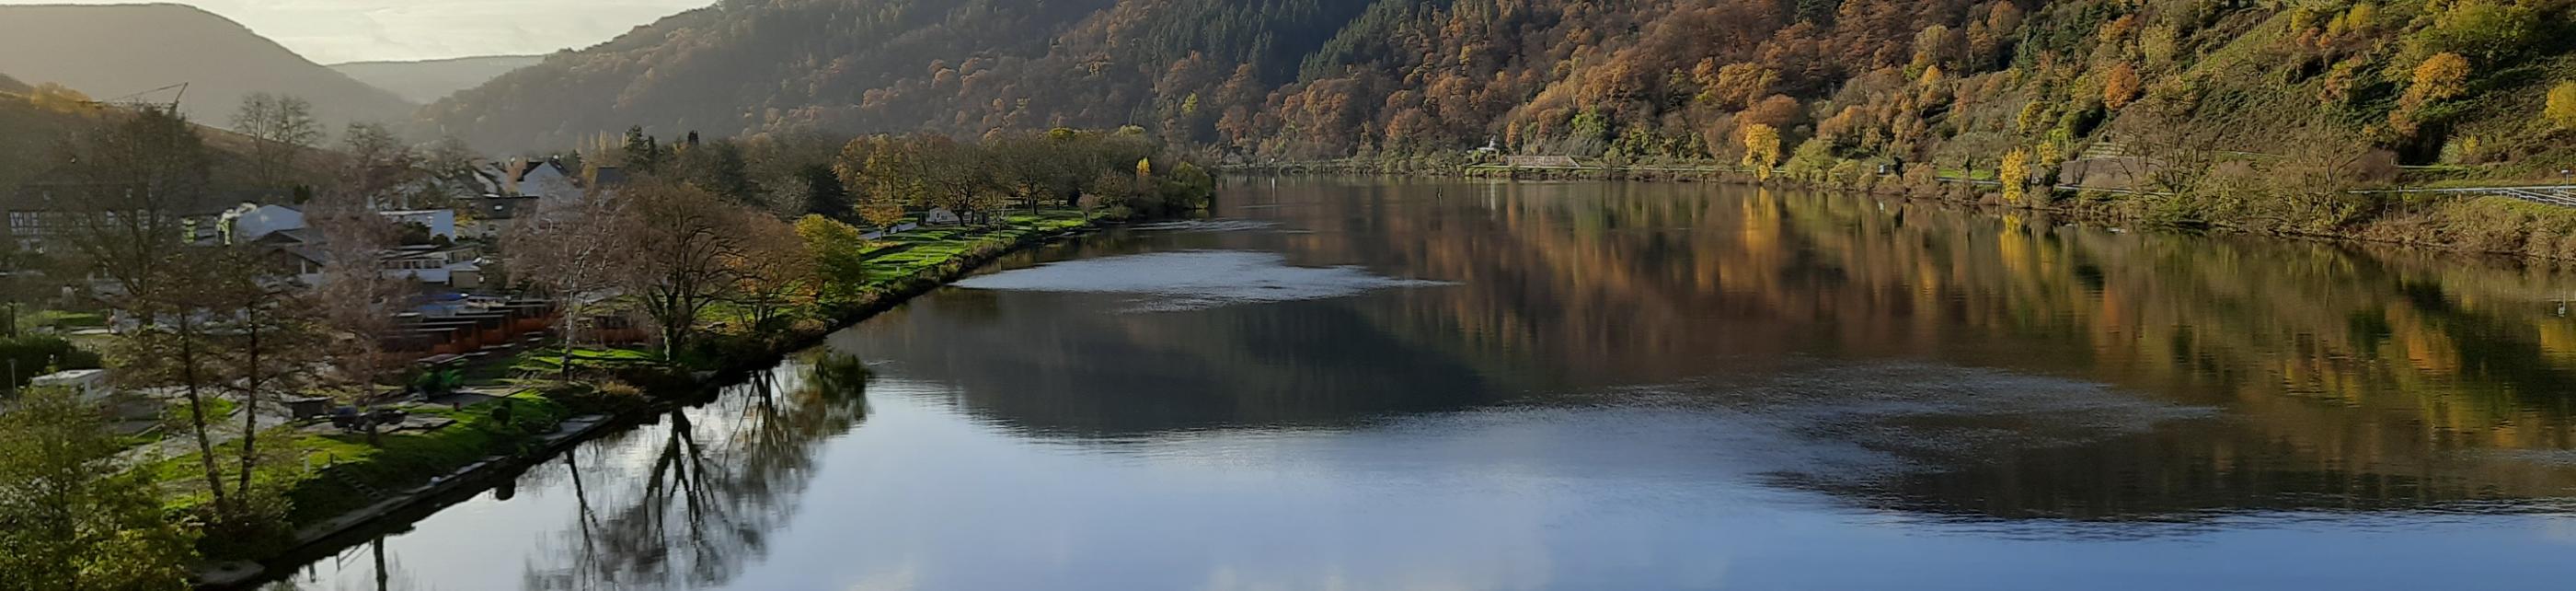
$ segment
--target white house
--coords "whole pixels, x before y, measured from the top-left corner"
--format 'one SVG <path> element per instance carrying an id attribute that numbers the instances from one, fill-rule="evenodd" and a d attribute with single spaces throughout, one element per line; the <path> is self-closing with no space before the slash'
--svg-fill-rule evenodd
<path id="1" fill-rule="evenodd" d="M 525 196 L 543 198 L 576 198 L 582 196 L 582 188 L 577 174 L 557 160 L 539 161 L 513 161 L 513 172 L 504 178 L 504 194 L 508 196 Z"/>
<path id="2" fill-rule="evenodd" d="M 425 227 L 430 235 L 454 240 L 458 238 L 456 216 L 454 210 L 436 209 L 426 210 L 384 211 L 379 214 L 398 224 L 418 224 Z"/>

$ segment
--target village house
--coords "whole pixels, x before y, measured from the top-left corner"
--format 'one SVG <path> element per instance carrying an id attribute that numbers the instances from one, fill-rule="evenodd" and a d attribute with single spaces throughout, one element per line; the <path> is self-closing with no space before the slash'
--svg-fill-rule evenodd
<path id="1" fill-rule="evenodd" d="M 91 182 L 60 169 L 40 176 L 0 195 L 0 215 L 6 215 L 6 239 L 19 249 L 42 252 L 60 246 L 60 242 L 82 223 L 83 217 L 95 212 L 88 201 L 98 195 L 136 190 L 127 184 Z M 223 203 L 237 203 L 243 199 L 226 199 L 248 196 L 256 193 L 241 193 L 227 196 L 207 194 L 172 200 L 165 214 L 187 220 L 209 222 L 228 209 Z"/>
<path id="2" fill-rule="evenodd" d="M 558 159 L 534 160 L 515 159 L 506 162 L 488 163 L 477 169 L 494 180 L 493 190 L 482 195 L 463 208 L 470 213 L 468 221 L 460 222 L 457 232 L 463 236 L 488 239 L 498 237 L 515 220 L 529 211 L 564 205 L 584 197 L 590 190 L 611 190 L 626 183 L 625 171 L 613 166 L 592 167 L 587 170 L 577 170 Z"/>
<path id="3" fill-rule="evenodd" d="M 402 225 L 415 225 L 423 229 L 429 237 L 455 240 L 459 238 L 456 211 L 443 209 L 425 209 L 423 210 L 383 211 L 378 214 Z"/>

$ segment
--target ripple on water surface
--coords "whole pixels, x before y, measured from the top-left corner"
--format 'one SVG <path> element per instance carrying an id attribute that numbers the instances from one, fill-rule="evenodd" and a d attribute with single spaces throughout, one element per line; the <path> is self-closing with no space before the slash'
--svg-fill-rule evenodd
<path id="1" fill-rule="evenodd" d="M 1278 228 L 1278 222 L 1263 220 L 1217 219 L 1209 220 L 1180 220 L 1150 223 L 1132 226 L 1131 229 L 1139 231 L 1209 232 L 1229 232 L 1263 230 Z"/>
<path id="2" fill-rule="evenodd" d="M 1288 265 L 1281 254 L 1239 251 L 1182 251 L 1067 261 L 971 278 L 955 283 L 960 287 L 985 290 L 1123 294 L 1138 296 L 1127 311 L 1142 312 L 1193 310 L 1236 304 L 1268 303 L 1344 297 L 1381 289 L 1443 286 L 1446 282 L 1386 277 L 1356 266 L 1302 267 Z"/>

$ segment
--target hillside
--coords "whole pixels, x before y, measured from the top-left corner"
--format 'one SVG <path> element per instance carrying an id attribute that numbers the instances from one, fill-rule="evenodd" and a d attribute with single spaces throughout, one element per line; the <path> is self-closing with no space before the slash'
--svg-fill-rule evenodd
<path id="1" fill-rule="evenodd" d="M 31 93 L 31 87 L 5 76 L 0 76 L 0 129 L 8 132 L 0 134 L 0 196 L 16 191 L 22 181 L 40 172 L 63 139 L 94 125 L 105 111 L 80 104 L 75 96 L 66 101 L 63 97 L 50 96 L 39 98 Z"/>
<path id="2" fill-rule="evenodd" d="M 1167 139 L 1241 157 L 1298 159 L 1456 153 L 1494 141 L 1510 152 L 1632 159 L 1743 160 L 1745 131 L 1758 124 L 1777 140 L 1777 161 L 1814 174 L 1917 163 L 1990 171 L 2012 153 L 2040 172 L 2091 151 L 2103 162 L 2156 149 L 2284 155 L 2303 149 L 2386 154 L 2462 176 L 2530 177 L 2571 161 L 2566 135 L 2576 116 L 2544 121 L 2546 94 L 2576 74 L 2570 59 L 2569 0 L 2457 0 L 2423 3 L 2130 0 L 1643 0 L 1621 4 L 1570 0 L 979 0 L 943 10 L 895 1 L 740 0 L 675 16 L 599 46 L 557 56 L 425 109 L 436 128 L 491 148 L 568 147 L 634 123 L 664 134 L 696 129 L 720 136 L 809 127 L 837 131 L 937 130 L 968 136 L 999 128 L 1143 125 Z"/>
<path id="3" fill-rule="evenodd" d="M 260 91 L 294 95 L 311 101 L 320 119 L 333 128 L 350 121 L 406 121 L 417 107 L 399 97 L 313 63 L 221 16 L 179 4 L 82 6 L 0 6 L 0 70 L 29 83 L 55 82 L 99 98 L 112 98 L 184 82 L 190 84 L 181 110 L 199 123 L 223 126 L 244 96 Z M 153 96 L 167 101 L 169 92 Z"/>
<path id="4" fill-rule="evenodd" d="M 458 91 L 478 86 L 510 71 L 540 63 L 544 56 L 483 56 L 440 60 L 388 62 L 355 62 L 329 65 L 331 69 L 372 86 L 390 91 L 409 101 L 426 104 L 445 97 Z"/>
<path id="5" fill-rule="evenodd" d="M 965 132 L 1001 127 L 1116 126 L 1152 116 L 1162 69 L 1196 51 L 1207 56 L 1191 63 L 1232 72 L 1237 62 L 1267 69 L 1260 82 L 1239 88 L 1255 95 L 1293 78 L 1295 65 L 1367 4 L 1367 0 L 977 0 L 956 3 L 784 0 L 741 0 L 673 16 L 607 43 L 568 53 L 441 101 L 426 111 L 439 132 L 455 134 L 488 149 L 569 146 L 639 122 L 658 132 L 697 130 L 724 135 L 807 126 L 836 130 L 931 128 Z"/>

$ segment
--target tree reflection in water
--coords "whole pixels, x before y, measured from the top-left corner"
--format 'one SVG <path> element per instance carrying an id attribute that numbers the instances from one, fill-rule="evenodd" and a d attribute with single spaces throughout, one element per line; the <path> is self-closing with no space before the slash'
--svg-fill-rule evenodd
<path id="1" fill-rule="evenodd" d="M 767 535 L 794 515 L 814 471 L 814 459 L 821 442 L 854 429 L 866 416 L 865 386 L 869 371 L 857 358 L 825 354 L 793 362 L 754 377 L 706 406 L 676 411 L 645 436 L 659 438 L 648 446 L 587 446 L 565 458 L 578 505 L 573 524 L 562 532 L 561 548 L 531 558 L 523 577 L 527 589 L 618 589 L 720 586 L 768 551 Z M 641 461 L 641 474 L 623 474 L 618 466 L 584 465 Z M 597 451 L 650 449 L 649 455 L 604 456 Z"/>

